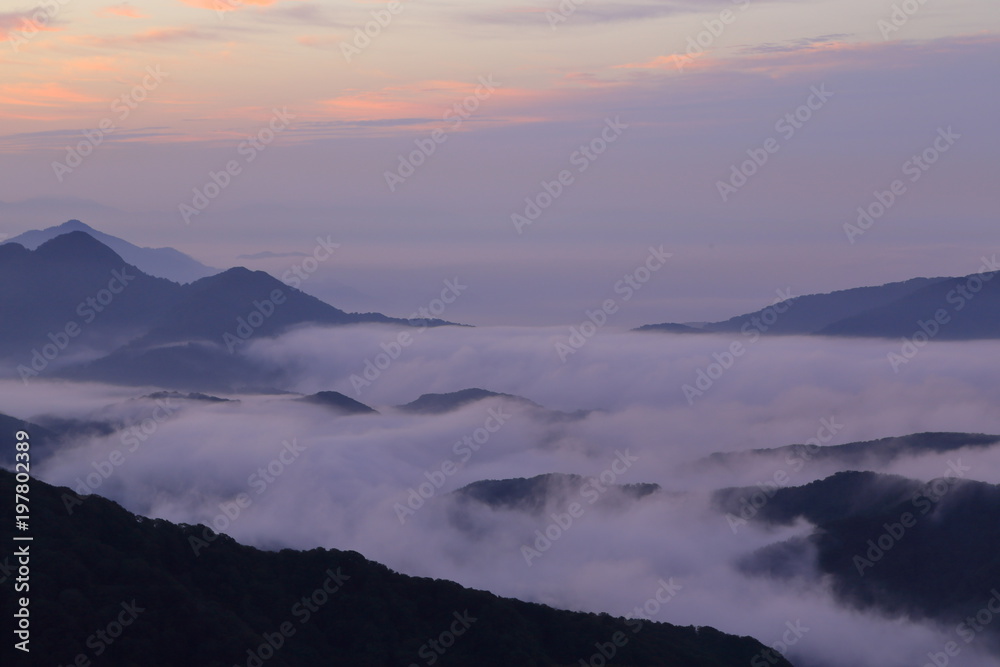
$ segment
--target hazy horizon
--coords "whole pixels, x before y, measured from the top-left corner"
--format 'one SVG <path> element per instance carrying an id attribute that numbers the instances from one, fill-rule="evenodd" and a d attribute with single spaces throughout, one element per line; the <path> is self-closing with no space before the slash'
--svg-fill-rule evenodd
<path id="1" fill-rule="evenodd" d="M 162 0 L 138 5 L 77 0 L 63 4 L 38 32 L 26 36 L 23 11 L 0 12 L 0 35 L 12 45 L 0 58 L 0 106 L 5 128 L 0 140 L 0 236 L 77 219 L 142 246 L 172 246 L 210 265 L 282 270 L 274 262 L 237 260 L 242 253 L 310 251 L 319 235 L 343 246 L 304 289 L 342 308 L 402 313 L 427 300 L 441 280 L 460 276 L 478 296 L 455 305 L 456 319 L 476 325 L 554 325 L 574 322 L 642 258 L 648 246 L 665 245 L 675 256 L 620 316 L 623 327 L 662 321 L 712 321 L 765 306 L 774 290 L 788 287 L 801 294 L 931 276 L 973 273 L 983 253 L 996 252 L 993 158 L 1000 150 L 994 64 L 1000 54 L 1000 7 L 986 0 L 921 5 L 893 19 L 893 2 L 683 2 L 608 4 L 520 5 L 496 1 L 477 6 L 406 3 L 368 43 L 356 36 L 379 6 L 362 3 L 337 7 L 298 0 Z M 844 231 L 897 180 L 906 188 L 862 235 Z M 545 182 L 562 191 L 526 225 L 511 220 L 531 212 L 525 198 L 546 204 Z M 934 164 L 911 163 L 927 150 Z M 743 186 L 733 167 L 751 173 Z"/>

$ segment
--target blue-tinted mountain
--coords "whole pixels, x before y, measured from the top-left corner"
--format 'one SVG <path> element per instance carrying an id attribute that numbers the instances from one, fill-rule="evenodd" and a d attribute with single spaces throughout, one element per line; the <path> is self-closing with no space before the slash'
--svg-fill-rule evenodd
<path id="1" fill-rule="evenodd" d="M 579 420 L 590 414 L 591 410 L 578 410 L 571 412 L 566 412 L 547 408 L 524 397 L 477 388 L 468 388 L 452 392 L 424 394 L 409 403 L 396 407 L 400 410 L 418 414 L 432 415 L 447 413 L 477 402 L 489 399 L 501 399 L 527 409 L 534 418 L 547 422 L 556 423 Z"/>
<path id="2" fill-rule="evenodd" d="M 890 338 L 904 337 L 911 338 L 921 330 L 920 322 L 928 323 L 927 330 L 933 330 L 932 339 L 943 340 L 1000 339 L 1000 282 L 995 271 L 985 271 L 956 278 L 920 278 L 873 287 L 864 287 L 828 293 L 799 296 L 788 300 L 780 306 L 787 311 L 776 315 L 770 307 L 719 322 L 695 325 L 669 323 L 646 325 L 636 330 L 678 333 L 760 333 L 764 335 L 811 335 Z M 942 322 L 938 327 L 929 322 L 939 314 Z"/>
<path id="3" fill-rule="evenodd" d="M 376 410 L 362 403 L 339 392 L 333 391 L 322 391 L 314 394 L 302 397 L 298 400 L 325 407 L 338 414 L 346 415 L 355 414 L 379 414 Z"/>
<path id="4" fill-rule="evenodd" d="M 828 325 L 816 332 L 822 335 L 840 336 L 895 337 L 913 338 L 921 330 L 937 340 L 963 340 L 1000 338 L 1000 271 L 957 278 L 950 278 L 932 283 L 879 308 L 871 308 Z M 942 323 L 934 322 L 936 314 L 941 314 Z"/>
<path id="5" fill-rule="evenodd" d="M 854 466 L 866 463 L 884 465 L 901 458 L 943 453 L 967 447 L 984 448 L 1000 445 L 1000 435 L 936 432 L 926 432 L 910 435 L 836 445 L 812 447 L 800 444 L 779 447 L 715 453 L 706 458 L 703 462 L 731 465 L 738 465 L 753 459 L 770 458 L 784 460 L 788 457 L 796 457 L 804 461 L 815 460 L 829 460 L 848 466 Z"/>
<path id="6" fill-rule="evenodd" d="M 147 333 L 134 344 L 141 346 L 196 340 L 224 343 L 226 334 L 242 339 L 241 332 L 254 336 L 272 336 L 302 324 L 339 325 L 362 323 L 385 323 L 410 326 L 409 320 L 389 317 L 378 313 L 347 313 L 301 291 L 286 285 L 266 272 L 237 267 L 182 287 L 181 297 L 164 311 Z M 427 323 L 433 327 L 450 324 L 442 320 L 432 320 Z M 240 329 L 240 320 L 246 322 L 249 328 Z"/>
<path id="7" fill-rule="evenodd" d="M 579 498 L 581 492 L 588 483 L 588 478 L 580 475 L 572 474 L 548 473 L 529 478 L 515 478 L 500 480 L 483 480 L 471 483 L 452 492 L 461 501 L 475 501 L 496 509 L 516 510 L 532 513 L 542 512 L 550 502 L 569 495 Z M 637 500 L 662 489 L 659 485 L 651 483 L 632 483 L 620 485 L 603 485 L 604 489 L 613 491 L 616 500 L 623 498 Z"/>
<path id="8" fill-rule="evenodd" d="M 40 230 L 32 230 L 8 239 L 5 243 L 16 243 L 32 250 L 46 242 L 64 234 L 79 231 L 85 232 L 113 250 L 128 263 L 135 266 L 148 275 L 167 279 L 180 283 L 188 283 L 218 273 L 218 269 L 204 265 L 193 258 L 173 248 L 155 248 L 139 247 L 120 238 L 101 232 L 78 220 L 71 220 L 60 225 Z"/>
<path id="9" fill-rule="evenodd" d="M 499 397 L 509 399 L 536 407 L 542 407 L 537 404 L 522 397 L 487 390 L 479 388 L 469 388 L 447 393 L 432 393 L 424 394 L 413 401 L 397 407 L 401 410 L 424 414 L 439 414 L 449 412 L 469 404 L 488 398 Z"/>
<path id="10" fill-rule="evenodd" d="M 276 335 L 303 324 L 338 325 L 357 323 L 384 323 L 405 326 L 442 326 L 450 323 L 439 320 L 413 322 L 376 313 L 347 313 L 281 282 L 266 273 L 236 268 L 184 285 L 147 275 L 84 231 L 73 231 L 53 238 L 31 251 L 18 244 L 0 245 L 0 320 L 18 324 L 0 329 L 0 355 L 22 368 L 30 368 L 33 358 L 47 376 L 63 373 L 74 378 L 161 386 L 174 389 L 223 391 L 232 387 L 262 387 L 273 383 L 238 355 L 247 339 Z M 37 357 L 47 349 L 52 360 Z M 80 362 L 80 355 L 90 357 L 90 361 Z M 66 336 L 68 325 L 76 335 Z"/>
<path id="11" fill-rule="evenodd" d="M 33 252 L 17 244 L 0 245 L 0 320 L 17 324 L 0 329 L 0 356 L 17 357 L 20 363 L 29 362 L 32 351 L 52 342 L 49 333 L 59 339 L 69 323 L 78 326 L 80 331 L 71 342 L 71 353 L 88 346 L 104 349 L 112 349 L 149 329 L 161 317 L 164 310 L 180 300 L 182 288 L 171 281 L 146 275 L 88 234 L 79 231 L 62 235 L 44 243 Z"/>

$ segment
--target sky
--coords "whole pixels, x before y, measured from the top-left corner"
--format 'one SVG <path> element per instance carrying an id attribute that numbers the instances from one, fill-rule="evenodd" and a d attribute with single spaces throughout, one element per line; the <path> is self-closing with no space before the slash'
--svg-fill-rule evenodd
<path id="1" fill-rule="evenodd" d="M 475 325 L 558 325 L 579 321 L 660 246 L 673 255 L 615 321 L 617 326 L 720 319 L 768 305 L 779 288 L 805 294 L 915 277 L 973 273 L 984 253 L 995 252 L 995 157 L 1000 150 L 996 69 L 1000 54 L 1000 7 L 993 0 L 616 2 L 324 2 L 305 0 L 152 0 L 140 3 L 52 0 L 42 5 L 5 1 L 0 14 L 0 237 L 76 219 L 140 245 L 175 247 L 214 267 L 244 265 L 281 274 L 290 260 L 237 260 L 242 253 L 310 253 L 321 235 L 341 246 L 302 288 L 342 308 L 405 315 L 433 299 L 444 280 L 458 278 L 470 288 L 448 317 Z M 858 228 L 859 207 L 877 214 Z"/>

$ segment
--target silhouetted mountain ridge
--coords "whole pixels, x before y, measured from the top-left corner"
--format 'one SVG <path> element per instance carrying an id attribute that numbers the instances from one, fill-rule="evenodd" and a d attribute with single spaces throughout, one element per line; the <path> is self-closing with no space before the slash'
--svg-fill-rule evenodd
<path id="1" fill-rule="evenodd" d="M 300 325 L 342 325 L 356 323 L 381 323 L 405 326 L 443 326 L 451 323 L 435 319 L 417 322 L 375 313 L 347 313 L 287 285 L 268 274 L 239 267 L 183 285 L 147 275 L 123 260 L 118 254 L 83 231 L 74 231 L 54 237 L 30 251 L 17 244 L 0 245 L 0 319 L 19 324 L 0 330 L 0 356 L 15 363 L 19 375 L 27 380 L 41 374 L 129 384 L 151 384 L 173 389 L 216 390 L 267 386 L 274 380 L 237 354 L 249 339 L 280 334 Z"/>
<path id="2" fill-rule="evenodd" d="M 3 242 L 9 244 L 19 244 L 31 250 L 56 237 L 73 232 L 85 232 L 114 251 L 128 263 L 135 266 L 148 275 L 164 278 L 180 283 L 187 283 L 217 273 L 218 270 L 204 265 L 187 255 L 173 248 L 150 248 L 136 246 L 120 238 L 101 232 L 78 220 L 73 219 L 59 225 L 40 230 L 31 230 Z"/>
<path id="3" fill-rule="evenodd" d="M 108 664 L 165 667 L 188 665 L 215 667 L 258 663 L 262 654 L 275 667 L 335 665 L 366 667 L 432 662 L 444 666 L 571 665 L 590 658 L 598 643 L 610 641 L 617 631 L 629 640 L 616 651 L 615 664 L 631 666 L 722 667 L 747 663 L 765 648 L 757 640 L 726 635 L 708 627 L 695 628 L 558 610 L 464 588 L 452 582 L 403 576 L 352 551 L 325 550 L 265 552 L 241 545 L 202 526 L 177 525 L 132 515 L 116 504 L 94 495 L 81 499 L 70 491 L 33 480 L 31 491 L 31 660 L 38 665 L 68 664 L 79 654 L 94 655 L 94 633 L 127 610 L 129 623 L 113 642 L 101 644 Z M 14 526 L 12 503 L 0 507 L 0 538 L 10 545 Z M 434 651 L 428 642 L 450 628 L 456 636 L 445 651 Z M 13 474 L 0 470 L 0 493 L 12 498 L 15 483 Z M 14 592 L 10 586 L 1 586 L 0 605 L 12 609 Z M 279 642 L 275 637 L 282 627 L 289 628 Z M 778 667 L 791 665 L 779 658 Z"/>
<path id="4" fill-rule="evenodd" d="M 750 459 L 773 457 L 784 459 L 788 457 L 800 457 L 803 461 L 814 460 L 832 460 L 848 465 L 856 465 L 866 462 L 885 464 L 906 456 L 917 456 L 933 453 L 942 453 L 966 447 L 985 448 L 1000 444 L 1000 435 L 973 434 L 949 432 L 926 432 L 921 433 L 839 445 L 815 446 L 797 444 L 773 448 L 767 448 L 729 452 L 717 452 L 702 460 L 711 463 L 736 464 Z"/>
<path id="5" fill-rule="evenodd" d="M 862 337 L 911 338 L 922 331 L 933 339 L 948 340 L 990 339 L 1000 337 L 1000 280 L 994 280 L 1000 268 L 995 255 L 991 258 L 984 257 L 979 272 L 962 277 L 918 278 L 888 284 L 793 297 L 778 304 L 723 321 L 694 326 L 674 323 L 644 325 L 636 331 L 661 331 L 673 333 L 741 333 L 747 335 L 816 335 Z M 932 321 L 939 317 L 936 328 Z"/>
<path id="6" fill-rule="evenodd" d="M 775 577 L 800 576 L 811 569 L 829 585 L 841 601 L 860 609 L 873 609 L 894 617 L 929 619 L 947 625 L 965 639 L 978 636 L 968 626 L 961 631 L 954 626 L 977 614 L 1000 588 L 1000 486 L 964 479 L 969 470 L 960 460 L 951 461 L 942 476 L 926 483 L 897 476 L 865 472 L 843 472 L 804 486 L 777 489 L 752 516 L 743 500 L 764 493 L 759 487 L 719 490 L 715 498 L 718 509 L 727 512 L 732 525 L 740 526 L 739 520 L 787 525 L 802 517 L 817 527 L 810 535 L 760 549 L 739 564 L 746 573 Z M 989 642 L 994 651 L 1000 649 L 1000 624 L 985 624 L 983 642 Z"/>

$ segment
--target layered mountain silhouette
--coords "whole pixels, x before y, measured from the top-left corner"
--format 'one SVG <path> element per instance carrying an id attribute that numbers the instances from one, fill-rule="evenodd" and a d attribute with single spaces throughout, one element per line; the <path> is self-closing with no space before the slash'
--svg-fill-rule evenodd
<path id="1" fill-rule="evenodd" d="M 78 220 L 71 220 L 59 225 L 40 230 L 32 230 L 8 239 L 5 243 L 15 243 L 32 250 L 61 235 L 78 231 L 85 232 L 103 244 L 110 248 L 127 262 L 150 276 L 164 278 L 180 283 L 187 283 L 218 273 L 218 269 L 212 268 L 173 248 L 151 248 L 139 247 L 120 238 L 101 232 Z"/>
<path id="2" fill-rule="evenodd" d="M 736 465 L 756 459 L 802 460 L 831 461 L 848 466 L 854 466 L 862 464 L 884 465 L 901 458 L 943 453 L 967 447 L 984 448 L 1000 445 L 1000 435 L 936 432 L 928 432 L 916 434 L 829 446 L 811 446 L 800 444 L 771 448 L 715 453 L 701 460 L 702 463 L 730 465 Z"/>
<path id="3" fill-rule="evenodd" d="M 468 388 L 446 393 L 427 393 L 408 403 L 395 407 L 399 410 L 416 414 L 433 415 L 444 414 L 478 402 L 493 399 L 505 401 L 525 409 L 541 421 L 558 422 L 572 421 L 583 418 L 590 414 L 591 410 L 579 410 L 567 412 L 547 408 L 525 397 L 477 388 Z"/>
<path id="4" fill-rule="evenodd" d="M 322 550 L 269 552 L 243 546 L 202 526 L 178 525 L 137 516 L 98 496 L 81 497 L 33 479 L 31 489 L 30 595 L 32 664 L 71 664 L 81 654 L 90 659 L 99 649 L 106 663 L 149 667 L 259 665 L 307 667 L 333 665 L 357 667 L 412 664 L 475 665 L 486 667 L 576 665 L 621 632 L 627 642 L 615 648 L 615 666 L 725 667 L 748 663 L 767 649 L 754 638 L 730 636 L 709 627 L 682 627 L 642 620 L 563 611 L 464 588 L 452 582 L 403 576 L 352 551 Z M 0 539 L 11 545 L 14 528 L 13 503 L 0 506 Z M 14 497 L 15 475 L 0 470 L 0 494 Z M 0 606 L 14 609 L 13 586 L 0 586 Z M 16 568 L 14 555 L 0 562 L 5 578 Z M 430 641 L 452 631 L 446 650 Z M 118 633 L 96 634 L 118 620 Z M 791 664 L 777 655 L 768 664 L 787 667 Z"/>
<path id="5" fill-rule="evenodd" d="M 16 324 L 0 331 L 0 357 L 16 364 L 21 377 L 31 378 L 43 373 L 54 375 L 56 366 L 68 377 L 193 390 L 223 390 L 236 386 L 264 386 L 271 380 L 237 354 L 246 340 L 258 336 L 273 336 L 300 325 L 341 325 L 359 323 L 441 326 L 451 324 L 442 320 L 413 322 L 376 313 L 347 313 L 283 283 L 264 272 L 236 268 L 184 285 L 147 275 L 86 232 L 74 231 L 58 236 L 31 250 L 13 242 L 0 246 L 0 319 Z"/>
<path id="6" fill-rule="evenodd" d="M 148 276 L 126 262 L 109 248 L 84 232 L 71 232 L 47 241 L 33 251 L 16 244 L 0 245 L 0 318 L 12 324 L 0 330 L 0 355 L 30 358 L 33 349 L 49 344 L 56 345 L 67 336 L 67 327 L 79 329 L 68 354 L 87 346 L 108 349 L 124 343 L 152 327 L 163 314 L 164 308 L 176 302 L 183 290 L 181 286 L 165 279 Z"/>
<path id="7" fill-rule="evenodd" d="M 424 414 L 440 414 L 452 411 L 469 404 L 489 398 L 499 397 L 540 408 L 541 406 L 525 398 L 509 394 L 500 393 L 478 388 L 469 388 L 447 393 L 432 393 L 424 394 L 413 401 L 397 407 L 402 411 Z"/>
<path id="8" fill-rule="evenodd" d="M 367 405 L 336 391 L 322 391 L 311 395 L 301 397 L 299 400 L 328 408 L 335 413 L 343 415 L 360 414 L 379 414 L 376 410 Z"/>
<path id="9" fill-rule="evenodd" d="M 59 434 L 49 429 L 37 424 L 5 414 L 0 413 L 0 432 L 8 438 L 12 438 L 16 432 L 23 430 L 31 434 L 32 454 L 42 458 L 50 452 L 58 443 L 60 438 Z M 15 461 L 15 447 L 2 447 L 0 451 L 0 463 L 11 466 Z"/>
<path id="10" fill-rule="evenodd" d="M 804 486 L 778 489 L 763 502 L 751 500 L 752 511 L 744 501 L 758 494 L 769 495 L 759 488 L 727 489 L 715 493 L 716 506 L 733 520 L 785 526 L 803 518 L 816 527 L 811 535 L 766 547 L 745 559 L 739 566 L 747 573 L 780 578 L 795 577 L 826 578 L 840 600 L 857 608 L 875 610 L 894 617 L 932 620 L 949 626 L 964 639 L 990 643 L 995 651 L 1000 645 L 1000 623 L 985 624 L 978 630 L 967 623 L 995 597 L 994 608 L 1000 601 L 1000 486 L 964 479 L 969 470 L 957 459 L 941 477 L 926 483 L 897 476 L 865 472 L 843 472 Z"/>
<path id="11" fill-rule="evenodd" d="M 571 496 L 575 497 L 586 496 L 588 477 L 574 474 L 548 473 L 530 478 L 516 478 L 500 480 L 484 480 L 471 483 L 454 491 L 452 495 L 461 501 L 474 501 L 493 508 L 538 513 L 544 511 L 548 504 Z M 606 501 L 637 500 L 662 489 L 659 485 L 651 483 L 633 483 L 621 485 L 602 485 L 603 491 L 594 490 L 593 497 Z"/>
<path id="12" fill-rule="evenodd" d="M 983 258 L 982 271 L 965 277 L 949 278 L 920 278 L 873 287 L 865 287 L 796 297 L 786 300 L 775 309 L 770 307 L 719 322 L 700 324 L 663 323 L 642 326 L 637 331 L 659 331 L 673 333 L 734 333 L 770 335 L 815 335 L 865 337 L 912 338 L 920 332 L 932 339 L 947 340 L 991 339 L 1000 337 L 1000 281 L 997 277 L 1000 266 L 995 257 Z"/>

